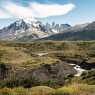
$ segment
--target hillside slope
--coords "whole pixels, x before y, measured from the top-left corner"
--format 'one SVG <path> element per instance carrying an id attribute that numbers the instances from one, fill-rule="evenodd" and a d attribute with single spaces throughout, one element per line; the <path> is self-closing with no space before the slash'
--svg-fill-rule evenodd
<path id="1" fill-rule="evenodd" d="M 93 22 L 88 24 L 76 26 L 70 28 L 66 30 L 62 33 L 56 34 L 42 39 L 45 40 L 74 40 L 72 41 L 81 40 L 95 40 L 95 22 Z"/>

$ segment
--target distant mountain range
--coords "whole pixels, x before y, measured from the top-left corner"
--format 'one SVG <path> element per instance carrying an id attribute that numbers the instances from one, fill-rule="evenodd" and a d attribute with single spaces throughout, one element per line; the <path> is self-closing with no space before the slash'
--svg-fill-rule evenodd
<path id="1" fill-rule="evenodd" d="M 73 26 L 75 27 L 71 27 L 66 30 L 63 31 L 63 32 L 53 35 L 52 35 L 48 37 L 42 39 L 45 40 L 67 40 L 71 41 L 82 40 L 95 40 L 95 22 L 91 22 L 93 23 L 89 23 Z"/>
<path id="2" fill-rule="evenodd" d="M 68 24 L 55 24 L 55 22 L 54 22 L 51 24 L 48 23 L 44 24 L 40 21 L 36 21 L 30 20 L 29 23 L 22 19 L 20 19 L 11 24 L 7 27 L 4 28 L 0 30 L 0 40 L 19 41 L 27 41 L 40 40 L 38 39 L 43 40 L 75 40 L 73 41 L 80 40 L 95 40 L 95 22 L 83 24 L 79 25 L 71 26 Z"/>
<path id="3" fill-rule="evenodd" d="M 11 24 L 7 27 L 4 27 L 4 28 L 0 30 L 0 39 L 3 40 L 8 40 L 13 41 L 11 40 L 22 41 L 31 40 L 31 41 L 36 39 L 40 39 L 46 37 L 59 33 L 68 28 L 71 27 L 69 24 L 64 24 L 58 25 L 60 24 L 55 24 L 55 22 L 51 23 L 53 24 L 51 25 L 48 23 L 44 25 L 42 22 L 38 21 L 32 21 L 34 20 L 29 21 L 29 23 L 22 19 L 20 19 Z"/>

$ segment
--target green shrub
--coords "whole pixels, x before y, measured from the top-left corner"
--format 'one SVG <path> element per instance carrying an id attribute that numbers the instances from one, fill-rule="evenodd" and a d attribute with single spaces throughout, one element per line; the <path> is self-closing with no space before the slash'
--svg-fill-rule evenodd
<path id="1" fill-rule="evenodd" d="M 56 94 L 54 95 L 95 95 L 95 85 L 79 84 L 74 84 L 66 86 L 65 86 L 61 88 L 59 88 L 56 90 Z"/>
<path id="2" fill-rule="evenodd" d="M 11 89 L 12 88 L 4 88 L 0 89 L 0 95 L 53 95 L 55 92 L 55 90 L 49 87 L 45 86 L 37 86 L 39 87 L 34 87 L 30 89 L 28 89 L 20 87 Z"/>
<path id="3" fill-rule="evenodd" d="M 86 82 L 84 83 L 95 85 L 95 70 L 88 70 L 90 71 L 86 71 L 82 73 L 80 77 L 81 77 L 81 81 Z"/>

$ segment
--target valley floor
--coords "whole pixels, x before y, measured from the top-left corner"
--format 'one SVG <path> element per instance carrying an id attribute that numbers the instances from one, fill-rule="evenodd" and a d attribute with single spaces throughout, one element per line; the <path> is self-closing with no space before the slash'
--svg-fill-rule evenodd
<path id="1" fill-rule="evenodd" d="M 77 42 L 71 41 L 73 42 L 67 41 L 39 41 L 28 43 L 23 43 L 11 42 L 1 41 L 0 44 L 0 95 L 95 95 L 95 41 L 75 41 Z"/>

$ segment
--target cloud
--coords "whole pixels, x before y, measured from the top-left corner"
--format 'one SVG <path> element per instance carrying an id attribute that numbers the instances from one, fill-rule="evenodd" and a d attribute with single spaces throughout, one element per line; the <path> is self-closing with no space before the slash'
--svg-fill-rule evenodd
<path id="1" fill-rule="evenodd" d="M 1 10 L 0 11 L 0 18 L 5 17 L 3 18 L 7 17 L 6 18 L 10 16 L 10 17 L 23 18 L 28 18 L 33 17 L 36 18 L 34 17 L 38 18 L 42 18 L 50 16 L 53 16 L 64 15 L 68 13 L 75 8 L 75 5 L 73 4 L 67 4 L 63 5 L 59 4 L 44 4 L 33 2 L 28 5 L 30 6 L 24 7 L 26 6 L 22 6 L 11 2 L 9 2 L 5 5 L 7 6 L 3 6 L 3 9 L 7 11 L 7 14 L 5 11 Z"/>
<path id="2" fill-rule="evenodd" d="M 74 7 L 75 9 L 75 5 L 71 4 L 59 5 L 61 4 L 52 4 L 50 5 L 46 4 L 32 3 L 31 5 L 31 9 L 33 9 L 35 13 L 35 16 L 43 18 L 44 17 L 53 16 L 64 15 L 71 11 Z"/>
<path id="3" fill-rule="evenodd" d="M 9 18 L 11 16 L 9 14 L 0 9 L 0 18 Z"/>
<path id="4" fill-rule="evenodd" d="M 13 3 L 8 3 L 7 6 L 4 7 L 5 9 L 6 10 L 12 15 L 19 18 L 29 17 L 33 16 L 34 18 L 34 14 L 32 9 L 31 8 L 18 5 L 17 5 Z"/>

